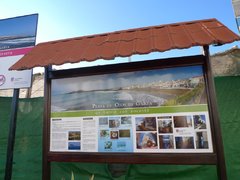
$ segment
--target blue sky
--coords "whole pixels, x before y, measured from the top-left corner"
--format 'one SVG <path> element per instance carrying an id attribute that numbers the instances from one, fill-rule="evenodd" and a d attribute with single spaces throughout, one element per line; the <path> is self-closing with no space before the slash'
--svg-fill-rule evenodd
<path id="1" fill-rule="evenodd" d="M 0 19 L 37 13 L 39 14 L 37 39 L 37 43 L 42 42 L 61 39 L 76 37 L 87 35 L 102 33 L 133 28 L 187 21 L 203 19 L 216 18 L 237 34 L 238 32 L 233 10 L 231 0 L 199 0 L 195 1 L 185 0 L 117 0 L 64 0 L 31 0 L 0 0 Z M 131 56 L 132 61 L 144 59 L 150 59 L 199 54 L 201 53 L 201 48 L 192 48 L 186 51 L 182 50 L 168 51 L 165 53 L 153 53 L 148 56 Z M 210 50 L 211 54 L 218 52 L 224 51 L 235 45 L 239 45 L 239 41 L 234 43 L 218 47 L 211 47 Z M 121 61 L 127 62 L 128 58 L 123 58 Z"/>

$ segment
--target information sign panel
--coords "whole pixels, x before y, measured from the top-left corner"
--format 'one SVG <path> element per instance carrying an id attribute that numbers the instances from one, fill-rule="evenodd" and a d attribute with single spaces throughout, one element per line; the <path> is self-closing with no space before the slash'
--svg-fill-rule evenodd
<path id="1" fill-rule="evenodd" d="M 64 152 L 68 153 L 75 152 L 119 153 L 213 153 L 213 148 L 207 97 L 203 66 L 201 65 L 195 65 L 193 66 L 187 66 L 141 70 L 136 69 L 135 71 L 92 75 L 67 78 L 57 79 L 53 79 L 51 84 L 51 106 L 50 129 L 50 152 Z"/>
<path id="2" fill-rule="evenodd" d="M 28 52 L 30 51 L 35 44 L 36 38 L 37 23 L 38 15 L 34 14 L 30 15 L 12 18 L 0 20 L 0 89 L 26 88 L 31 86 L 32 70 L 16 71 L 9 71 L 8 69 L 14 64 Z"/>

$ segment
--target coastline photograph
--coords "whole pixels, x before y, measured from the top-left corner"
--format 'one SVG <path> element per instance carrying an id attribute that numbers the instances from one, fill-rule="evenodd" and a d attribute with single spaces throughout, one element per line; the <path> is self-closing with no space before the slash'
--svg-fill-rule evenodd
<path id="1" fill-rule="evenodd" d="M 79 131 L 69 131 L 68 134 L 68 140 L 81 140 L 81 132 Z"/>
<path id="2" fill-rule="evenodd" d="M 87 77 L 82 77 L 59 79 L 53 80 L 52 83 L 51 112 L 57 112 L 87 110 L 109 109 L 128 108 L 156 107 L 165 106 L 191 105 L 200 104 L 207 104 L 204 80 L 201 66 L 191 66 L 189 67 L 180 67 L 164 69 L 117 73 L 109 75 L 95 75 Z"/>
<path id="3" fill-rule="evenodd" d="M 34 46 L 35 44 L 36 34 L 37 20 L 37 15 L 28 15 L 30 16 L 25 16 L 14 18 L 2 20 L 0 20 L 0 26 L 2 27 L 0 33 L 0 51 L 5 50 L 19 48 Z"/>
<path id="4" fill-rule="evenodd" d="M 68 142 L 68 150 L 81 150 L 81 143 L 79 142 Z"/>

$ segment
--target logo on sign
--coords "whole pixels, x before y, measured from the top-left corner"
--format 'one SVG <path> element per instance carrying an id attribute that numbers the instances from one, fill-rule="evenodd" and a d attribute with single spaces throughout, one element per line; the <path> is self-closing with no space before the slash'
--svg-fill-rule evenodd
<path id="1" fill-rule="evenodd" d="M 0 75 L 0 86 L 1 86 L 5 83 L 6 79 L 4 75 Z"/>

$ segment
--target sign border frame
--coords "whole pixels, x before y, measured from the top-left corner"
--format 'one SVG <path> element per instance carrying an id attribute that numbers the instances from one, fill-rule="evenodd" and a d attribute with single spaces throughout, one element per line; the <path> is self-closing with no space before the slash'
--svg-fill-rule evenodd
<path id="1" fill-rule="evenodd" d="M 153 60 L 149 60 L 138 62 L 125 63 L 110 65 L 99 66 L 62 70 L 52 70 L 52 66 L 45 67 L 45 83 L 44 92 L 45 102 L 44 107 L 43 138 L 43 178 L 50 179 L 51 166 L 50 162 L 84 162 L 107 163 L 145 164 L 192 165 L 217 165 L 218 169 L 218 175 L 219 179 L 227 179 L 226 172 L 222 141 L 220 125 L 216 104 L 216 99 L 214 87 L 209 58 L 208 46 L 204 47 L 205 55 L 190 56 Z M 51 91 L 51 80 L 54 79 L 93 75 L 135 71 L 140 70 L 146 70 L 179 67 L 190 66 L 194 66 L 197 65 L 202 65 L 203 69 L 203 75 L 205 80 L 206 90 L 208 101 L 208 107 L 210 126 L 212 137 L 213 153 L 117 153 L 103 153 L 95 152 L 97 153 L 87 152 L 50 152 L 50 135 Z"/>

